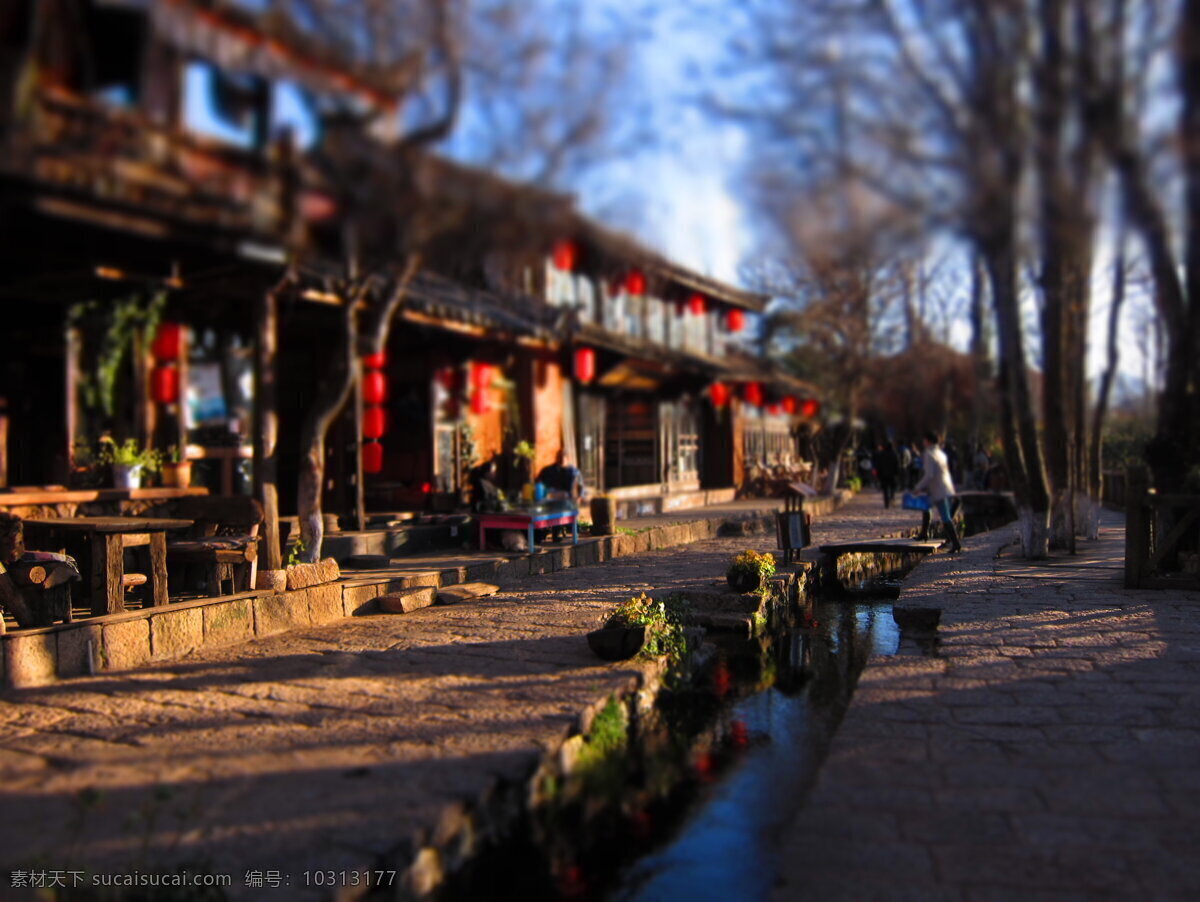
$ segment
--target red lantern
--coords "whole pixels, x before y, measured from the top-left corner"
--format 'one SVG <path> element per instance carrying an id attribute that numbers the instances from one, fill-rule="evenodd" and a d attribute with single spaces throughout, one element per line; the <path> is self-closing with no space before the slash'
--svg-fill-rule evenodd
<path id="1" fill-rule="evenodd" d="M 688 308 L 691 313 L 698 316 L 703 315 L 707 312 L 707 301 L 705 297 L 698 293 L 693 293 L 688 300 Z"/>
<path id="2" fill-rule="evenodd" d="M 368 439 L 379 439 L 385 434 L 387 422 L 386 412 L 384 408 L 376 405 L 366 407 L 363 413 L 362 435 Z"/>
<path id="3" fill-rule="evenodd" d="M 178 360 L 182 352 L 182 325 L 176 322 L 161 322 L 152 345 L 152 353 L 156 361 L 165 362 Z"/>
<path id="4" fill-rule="evenodd" d="M 777 403 L 772 403 L 766 407 L 768 415 L 776 416 L 781 413 L 781 405 Z"/>
<path id="5" fill-rule="evenodd" d="M 386 352 L 383 351 L 363 356 L 362 361 L 363 366 L 369 369 L 376 369 L 380 370 L 386 368 L 387 360 Z"/>
<path id="6" fill-rule="evenodd" d="M 423 482 L 421 488 L 422 494 L 432 494 L 434 488 L 432 482 Z"/>
<path id="7" fill-rule="evenodd" d="M 728 403 L 730 395 L 729 387 L 725 384 L 720 382 L 714 382 L 710 387 L 710 398 L 715 408 L 722 408 Z"/>
<path id="8" fill-rule="evenodd" d="M 805 399 L 801 405 L 801 414 L 805 417 L 811 418 L 816 416 L 820 410 L 820 403 L 813 399 Z"/>
<path id="9" fill-rule="evenodd" d="M 594 380 L 596 373 L 596 355 L 594 349 L 585 347 L 576 349 L 574 355 L 574 371 L 576 379 L 583 384 L 588 384 Z"/>
<path id="10" fill-rule="evenodd" d="M 178 401 L 180 384 L 179 371 L 174 365 L 156 366 L 151 372 L 150 379 L 151 396 L 156 403 L 163 404 L 172 404 Z"/>
<path id="11" fill-rule="evenodd" d="M 727 324 L 728 330 L 732 333 L 738 333 L 744 328 L 745 322 L 745 312 L 739 308 L 732 308 L 728 311 L 727 318 Z"/>
<path id="12" fill-rule="evenodd" d="M 569 272 L 574 271 L 578 258 L 578 248 L 571 240 L 563 239 L 555 244 L 553 252 L 553 264 L 559 271 Z"/>
<path id="13" fill-rule="evenodd" d="M 762 384 L 757 382 L 750 382 L 745 385 L 743 391 L 743 397 L 746 402 L 756 407 L 762 407 L 764 398 Z"/>
<path id="14" fill-rule="evenodd" d="M 644 274 L 639 270 L 630 270 L 625 279 L 625 286 L 626 292 L 632 295 L 639 296 L 646 294 L 646 279 Z"/>
<path id="15" fill-rule="evenodd" d="M 487 413 L 488 407 L 486 393 L 486 389 L 480 388 L 476 388 L 471 398 L 471 411 L 473 414 L 480 415 Z"/>
<path id="16" fill-rule="evenodd" d="M 795 396 L 785 396 L 782 400 L 782 409 L 789 415 L 795 415 L 798 408 L 798 402 Z"/>
<path id="17" fill-rule="evenodd" d="M 493 367 L 487 364 L 479 363 L 472 364 L 472 384 L 476 391 L 490 387 L 494 377 Z"/>
<path id="18" fill-rule="evenodd" d="M 387 398 L 387 381 L 383 373 L 377 370 L 371 370 L 363 374 L 362 383 L 362 395 L 365 403 L 376 405 L 384 403 Z"/>
<path id="19" fill-rule="evenodd" d="M 382 471 L 384 459 L 384 449 L 382 444 L 376 441 L 365 443 L 362 447 L 362 461 L 364 473 L 372 474 L 376 474 Z"/>

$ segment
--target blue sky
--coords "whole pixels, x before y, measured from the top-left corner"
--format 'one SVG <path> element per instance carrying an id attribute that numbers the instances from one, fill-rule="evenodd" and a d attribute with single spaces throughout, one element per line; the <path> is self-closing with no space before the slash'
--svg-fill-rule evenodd
<path id="1" fill-rule="evenodd" d="M 705 95 L 729 89 L 722 46 L 736 26 L 739 6 L 729 0 L 693 0 L 655 7 L 638 0 L 573 0 L 600 27 L 621 30 L 624 16 L 632 16 L 637 24 L 625 31 L 632 53 L 631 66 L 614 112 L 618 133 L 631 136 L 606 159 L 586 169 L 575 182 L 559 186 L 576 193 L 582 210 L 614 228 L 623 229 L 686 266 L 713 277 L 739 285 L 739 267 L 762 246 L 754 215 L 738 182 L 747 170 L 748 136 L 740 128 L 703 110 L 699 101 Z M 237 143 L 248 143 L 249 134 L 220 122 L 212 113 L 209 98 L 209 74 L 195 66 L 187 73 L 186 98 L 195 118 L 203 122 L 205 130 Z M 298 90 L 284 83 L 275 87 L 276 121 L 292 124 L 303 143 L 313 138 L 313 127 Z M 1096 375 L 1104 363 L 1097 352 L 1103 346 L 1109 296 L 1107 274 L 1097 272 L 1092 335 L 1093 353 L 1089 368 Z M 1139 377 L 1146 366 L 1141 351 L 1124 342 L 1123 370 Z M 947 337 L 963 348 L 970 334 L 961 316 L 945 325 Z M 1135 335 L 1139 317 L 1129 308 L 1124 331 Z M 954 278 L 964 314 L 967 278 Z M 470 161 L 471 149 L 460 144 L 451 148 Z M 636 124 L 621 120 L 621 116 L 639 118 Z"/>

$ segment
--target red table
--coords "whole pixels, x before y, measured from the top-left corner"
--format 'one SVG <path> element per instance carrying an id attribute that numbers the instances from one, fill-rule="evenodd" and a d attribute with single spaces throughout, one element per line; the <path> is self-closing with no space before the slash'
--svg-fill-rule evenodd
<path id="1" fill-rule="evenodd" d="M 534 530 L 557 526 L 571 525 L 573 545 L 578 543 L 578 511 L 566 510 L 543 512 L 513 510 L 509 511 L 476 514 L 479 531 L 479 542 L 481 550 L 485 548 L 485 530 L 489 528 L 519 528 L 527 530 L 529 551 L 535 551 Z"/>

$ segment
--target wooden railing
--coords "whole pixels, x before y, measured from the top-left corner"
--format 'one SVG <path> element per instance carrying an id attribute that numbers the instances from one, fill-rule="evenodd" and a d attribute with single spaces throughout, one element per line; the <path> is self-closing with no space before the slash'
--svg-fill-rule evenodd
<path id="1" fill-rule="evenodd" d="M 65 196 L 85 195 L 106 205 L 182 221 L 196 226 L 268 236 L 287 237 L 295 202 L 295 169 L 262 153 L 226 145 L 155 123 L 134 111 L 120 109 L 57 89 L 43 89 L 29 114 L 13 124 L 0 152 L 0 169 L 63 189 Z"/>
<path id="2" fill-rule="evenodd" d="M 1130 468 L 1127 474 L 1125 505 L 1126 513 L 1125 586 L 1130 589 L 1147 588 L 1173 588 L 1200 589 L 1200 495 L 1158 493 L 1150 488 L 1146 468 Z"/>

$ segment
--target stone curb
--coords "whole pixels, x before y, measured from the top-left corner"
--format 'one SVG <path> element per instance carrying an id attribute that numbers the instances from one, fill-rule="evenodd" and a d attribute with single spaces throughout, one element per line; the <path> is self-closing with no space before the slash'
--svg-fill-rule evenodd
<path id="1" fill-rule="evenodd" d="M 148 663 L 180 658 L 202 648 L 226 645 L 380 610 L 380 597 L 426 587 L 434 591 L 461 583 L 487 582 L 506 587 L 533 576 L 714 538 L 729 517 L 722 516 L 651 527 L 635 534 L 620 534 L 581 540 L 578 545 L 547 548 L 515 557 L 506 557 L 443 570 L 412 571 L 369 577 L 341 576 L 338 580 L 277 592 L 274 586 L 237 595 L 175 603 L 165 608 L 133 611 L 0 635 L 0 689 L 33 687 L 95 672 L 129 670 Z M 846 500 L 841 496 L 816 500 L 818 514 L 832 512 Z M 766 531 L 774 531 L 774 512 L 756 518 Z M 313 565 L 313 577 L 333 575 L 329 564 Z M 427 594 L 413 593 L 414 600 Z"/>

